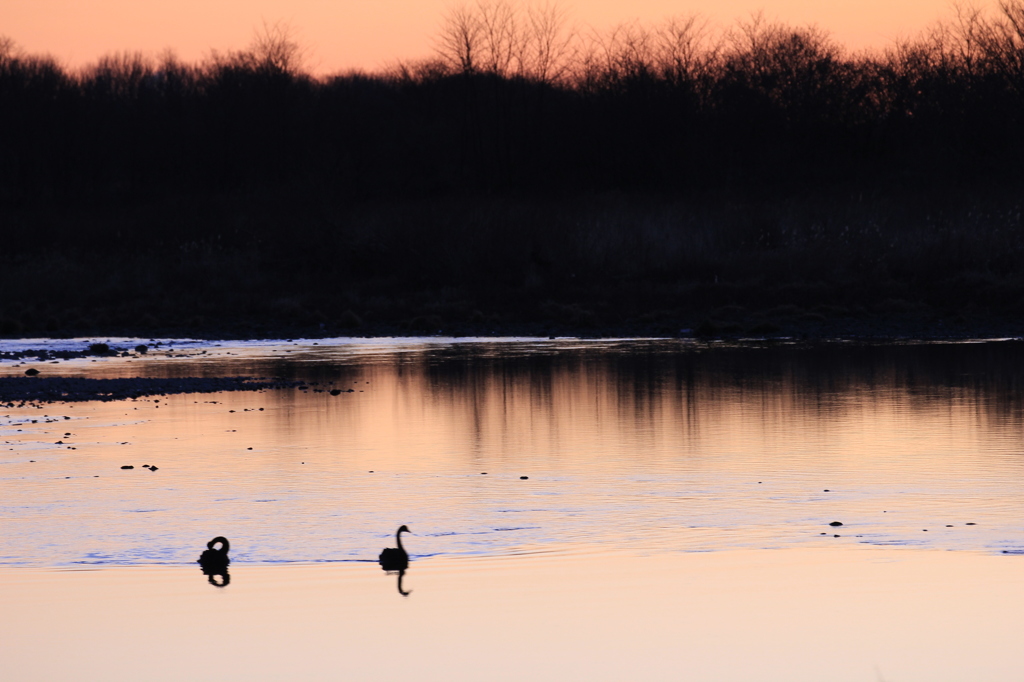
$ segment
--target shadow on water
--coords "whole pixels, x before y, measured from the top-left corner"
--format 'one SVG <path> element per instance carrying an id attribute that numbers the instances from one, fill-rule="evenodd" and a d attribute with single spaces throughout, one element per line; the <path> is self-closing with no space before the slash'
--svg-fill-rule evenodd
<path id="1" fill-rule="evenodd" d="M 207 576 L 209 583 L 217 587 L 226 587 L 230 582 L 230 577 L 228 573 L 228 567 L 230 560 L 228 554 L 230 547 L 229 541 L 224 536 L 217 536 L 207 543 L 207 549 L 203 552 L 198 560 L 203 574 Z M 218 544 L 222 545 L 218 549 L 214 546 Z"/>
<path id="2" fill-rule="evenodd" d="M 387 573 L 397 572 L 397 588 L 399 593 L 403 596 L 407 596 L 411 591 L 407 591 L 403 590 L 402 582 L 409 563 L 409 559 L 408 554 L 402 545 L 401 536 L 402 532 L 411 532 L 404 524 L 396 531 L 396 548 L 386 548 L 380 553 L 378 561 L 383 570 Z"/>

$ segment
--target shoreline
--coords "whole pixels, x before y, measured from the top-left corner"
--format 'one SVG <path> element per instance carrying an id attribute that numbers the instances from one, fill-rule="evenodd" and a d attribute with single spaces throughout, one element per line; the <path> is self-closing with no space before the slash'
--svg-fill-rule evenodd
<path id="1" fill-rule="evenodd" d="M 36 357 L 44 360 L 125 355 L 141 344 L 153 349 L 176 342 L 191 341 L 216 342 L 259 342 L 337 339 L 441 339 L 454 341 L 470 339 L 506 340 L 603 339 L 674 339 L 710 342 L 761 342 L 792 341 L 814 343 L 876 343 L 926 341 L 1008 340 L 1024 338 L 1024 318 L 1012 320 L 985 316 L 973 321 L 958 320 L 954 322 L 877 316 L 850 320 L 824 321 L 805 315 L 808 319 L 755 319 L 754 324 L 706 318 L 695 323 L 691 320 L 678 320 L 676 324 L 622 324 L 588 328 L 539 322 L 490 324 L 442 324 L 438 330 L 412 330 L 401 324 L 366 325 L 358 330 L 324 325 L 315 326 L 276 324 L 257 321 L 240 321 L 231 325 L 204 328 L 171 326 L 146 329 L 127 327 L 100 330 L 84 329 L 53 335 L 0 335 L 0 361 Z M 14 351 L 3 351 L 3 345 L 24 343 L 28 345 L 35 341 L 47 344 L 63 341 L 89 344 L 80 350 L 32 348 Z M 108 350 L 96 350 L 88 346 L 109 346 Z"/>
<path id="2" fill-rule="evenodd" d="M 100 378 L 65 376 L 59 367 L 50 367 L 62 361 L 111 359 L 172 358 L 184 361 L 206 358 L 211 345 L 237 349 L 244 344 L 271 347 L 278 344 L 317 346 L 326 341 L 322 347 L 368 344 L 380 342 L 439 344 L 520 342 L 542 344 L 554 341 L 620 341 L 679 342 L 679 352 L 699 352 L 714 348 L 758 348 L 785 346 L 799 348 L 889 346 L 946 343 L 1020 343 L 1021 334 L 927 335 L 768 336 L 754 337 L 737 335 L 660 337 L 639 335 L 550 335 L 546 336 L 524 333 L 510 336 L 467 335 L 463 336 L 415 336 L 407 335 L 371 336 L 279 336 L 268 338 L 230 338 L 192 336 L 143 339 L 139 337 L 83 337 L 64 339 L 25 338 L 21 348 L 12 348 L 20 339 L 0 339 L 0 407 L 9 408 L 68 402 L 130 400 L 159 395 L 232 391 L 260 391 L 279 388 L 291 388 L 336 396 L 351 393 L 352 389 L 336 388 L 333 382 L 297 380 L 280 377 L 231 376 L 213 377 L 148 377 Z M 58 341 L 63 347 L 44 347 Z M 78 350 L 68 347 L 76 344 L 82 347 Z"/>

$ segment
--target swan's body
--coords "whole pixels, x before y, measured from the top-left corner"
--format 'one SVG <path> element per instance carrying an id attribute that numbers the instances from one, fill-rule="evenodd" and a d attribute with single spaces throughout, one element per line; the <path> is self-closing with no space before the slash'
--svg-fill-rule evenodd
<path id="1" fill-rule="evenodd" d="M 396 540 L 397 548 L 387 548 L 382 551 L 379 556 L 379 563 L 385 571 L 404 571 L 408 566 L 409 560 L 408 555 L 401 542 L 401 533 L 406 532 L 412 532 L 403 524 L 396 533 Z"/>
<path id="2" fill-rule="evenodd" d="M 230 547 L 229 541 L 224 536 L 218 536 L 207 543 L 207 550 L 203 551 L 198 561 L 202 568 L 204 573 L 208 575 L 215 574 L 221 574 L 225 572 L 230 561 L 228 554 Z M 219 543 L 223 546 L 216 550 L 213 546 Z"/>

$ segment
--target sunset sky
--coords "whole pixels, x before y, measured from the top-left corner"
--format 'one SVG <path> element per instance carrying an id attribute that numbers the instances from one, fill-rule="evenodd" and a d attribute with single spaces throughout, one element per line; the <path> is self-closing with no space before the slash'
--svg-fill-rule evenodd
<path id="1" fill-rule="evenodd" d="M 49 53 L 71 67 L 89 63 L 104 54 L 120 51 L 160 52 L 169 48 L 186 61 L 198 60 L 214 49 L 223 51 L 245 47 L 262 22 L 285 22 L 308 51 L 308 68 L 323 74 L 355 68 L 374 70 L 393 61 L 428 56 L 445 12 L 458 3 L 451 0 L 174 0 L 90 0 L 10 0 L 0 4 L 0 32 L 31 53 Z M 853 49 L 885 46 L 897 37 L 911 37 L 938 19 L 951 16 L 951 3 L 946 0 L 741 0 L 631 0 L 580 0 L 559 2 L 576 24 L 601 29 L 632 19 L 655 23 L 669 16 L 699 13 L 718 25 L 727 25 L 760 9 L 768 18 L 799 25 L 814 24 L 831 32 L 844 45 Z"/>

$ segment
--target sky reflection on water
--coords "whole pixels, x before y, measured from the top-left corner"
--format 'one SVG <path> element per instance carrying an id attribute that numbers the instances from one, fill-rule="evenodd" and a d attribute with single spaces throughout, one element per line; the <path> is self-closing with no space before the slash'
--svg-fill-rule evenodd
<path id="1" fill-rule="evenodd" d="M 217 534 L 232 538 L 232 560 L 241 563 L 372 561 L 398 525 L 410 525 L 406 543 L 412 557 L 599 551 L 638 554 L 854 544 L 1010 552 L 1024 548 L 1024 470 L 1021 386 L 1024 370 L 1019 343 L 719 347 L 680 341 L 521 341 L 454 343 L 431 340 L 336 342 L 323 340 L 249 344 L 195 344 L 136 358 L 87 359 L 36 365 L 51 375 L 102 377 L 147 376 L 265 376 L 317 382 L 310 390 L 156 396 L 135 401 L 44 405 L 41 409 L 0 409 L 1 565 L 48 566 L 194 563 L 202 544 Z M 4 362 L 0 374 L 19 374 L 29 365 Z M 335 397 L 318 389 L 354 389 Z"/>

